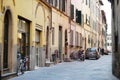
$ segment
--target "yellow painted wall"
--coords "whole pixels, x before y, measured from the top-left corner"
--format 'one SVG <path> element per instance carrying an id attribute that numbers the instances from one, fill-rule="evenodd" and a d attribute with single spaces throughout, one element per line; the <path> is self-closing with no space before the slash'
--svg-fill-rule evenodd
<path id="1" fill-rule="evenodd" d="M 34 12 L 33 7 L 36 7 L 32 5 L 34 4 L 33 0 L 15 0 L 15 6 L 17 14 L 22 16 L 22 17 L 26 18 L 30 20 L 32 20 L 32 18 L 34 14 L 33 15 Z"/>
<path id="2" fill-rule="evenodd" d="M 11 0 L 12 1 L 4 0 L 3 1 L 3 7 L 4 5 L 6 10 L 8 7 L 11 11 L 13 23 L 13 24 L 12 28 L 13 26 L 14 38 L 13 36 L 14 40 L 14 44 L 17 44 L 17 38 L 16 40 L 17 34 L 17 28 L 18 30 L 17 26 L 18 20 L 18 16 L 20 16 L 30 21 L 31 21 L 30 24 L 30 45 L 35 45 L 34 42 L 35 38 L 34 34 L 35 36 L 35 27 L 36 25 L 34 24 L 38 24 L 42 26 L 43 28 L 42 32 L 45 32 L 41 35 L 44 36 L 46 35 L 46 26 L 50 26 L 50 18 L 51 20 L 50 12 L 49 8 L 47 6 L 40 2 L 39 5 L 38 9 L 35 14 L 35 11 L 38 4 L 39 3 L 35 0 L 14 0 L 15 2 L 15 3 Z M 43 39 L 41 43 L 43 44 L 41 45 L 45 45 L 46 44 L 46 40 L 45 38 L 47 37 L 42 37 Z M 3 15 L 1 18 L 0 16 L 0 20 L 4 17 Z M 3 19 L 2 22 L 3 24 Z M 49 17 L 49 21 L 48 19 Z M 1 23 L 0 25 L 2 25 Z M 0 36 L 2 36 L 1 34 Z"/>
<path id="3" fill-rule="evenodd" d="M 30 21 L 30 46 L 35 46 L 35 30 L 36 24 L 40 24 L 38 25 L 42 26 L 42 29 L 40 33 L 41 42 L 40 46 L 43 47 L 43 45 L 46 45 L 46 27 L 49 26 L 50 28 L 50 23 L 51 17 L 50 8 L 46 5 L 44 4 L 40 1 L 37 2 L 37 0 L 3 0 L 3 7 L 1 10 L 1 0 L 0 1 L 0 43 L 3 43 L 3 37 L 4 39 L 3 34 L 4 22 L 4 18 L 6 10 L 10 10 L 11 14 L 11 19 L 12 23 L 11 27 L 13 37 L 12 35 L 12 42 L 10 46 L 11 46 L 12 50 L 10 53 L 12 59 L 10 59 L 9 64 L 11 64 L 10 68 L 13 72 L 14 71 L 13 69 L 16 63 L 16 56 L 15 58 L 17 52 L 16 48 L 17 44 L 18 30 L 18 16 L 20 16 L 24 18 L 25 19 Z M 38 7 L 37 11 L 36 12 L 37 5 Z M 3 13 L 1 13 L 2 11 L 3 8 Z"/>

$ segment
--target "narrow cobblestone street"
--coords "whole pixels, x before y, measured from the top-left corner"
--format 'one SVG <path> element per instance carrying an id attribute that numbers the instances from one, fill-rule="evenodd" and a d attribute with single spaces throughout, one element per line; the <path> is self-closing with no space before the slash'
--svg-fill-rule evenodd
<path id="1" fill-rule="evenodd" d="M 39 68 L 39 69 L 32 71 L 26 72 L 25 74 L 15 78 L 9 80 L 118 80 L 112 75 L 111 68 L 111 55 L 103 55 L 105 56 L 100 56 L 102 57 L 98 60 L 86 60 L 83 62 L 78 61 L 68 62 L 60 63 L 54 66 L 48 67 Z"/>

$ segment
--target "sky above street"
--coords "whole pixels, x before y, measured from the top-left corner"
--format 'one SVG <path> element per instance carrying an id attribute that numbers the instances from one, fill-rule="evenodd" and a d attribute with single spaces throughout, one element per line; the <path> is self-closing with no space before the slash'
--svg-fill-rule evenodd
<path id="1" fill-rule="evenodd" d="M 110 2 L 107 1 L 109 0 L 102 0 L 104 5 L 100 8 L 103 8 L 101 9 L 105 11 L 107 22 L 108 28 L 107 32 L 108 34 L 111 33 L 111 6 Z"/>

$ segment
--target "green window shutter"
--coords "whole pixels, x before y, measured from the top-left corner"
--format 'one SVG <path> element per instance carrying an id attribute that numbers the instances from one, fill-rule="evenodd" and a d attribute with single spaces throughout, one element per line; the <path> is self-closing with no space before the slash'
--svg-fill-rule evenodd
<path id="1" fill-rule="evenodd" d="M 76 8 L 76 22 L 80 24 L 81 26 L 82 22 L 82 15 L 80 10 L 79 12 Z"/>
<path id="2" fill-rule="evenodd" d="M 78 11 L 78 22 L 81 26 L 81 11 Z"/>

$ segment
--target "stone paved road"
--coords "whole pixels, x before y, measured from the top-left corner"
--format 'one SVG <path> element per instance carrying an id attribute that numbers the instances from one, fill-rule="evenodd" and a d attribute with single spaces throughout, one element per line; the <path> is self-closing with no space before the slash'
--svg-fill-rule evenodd
<path id="1" fill-rule="evenodd" d="M 71 62 L 67 62 L 66 64 L 66 62 L 55 65 L 56 66 L 46 67 L 40 68 L 36 70 L 27 72 L 25 74 L 15 78 L 9 79 L 12 80 L 119 80 L 117 79 L 112 75 L 111 70 L 111 55 L 103 55 L 105 56 L 100 56 L 102 57 L 98 60 L 86 60 L 83 62 L 77 61 Z"/>

